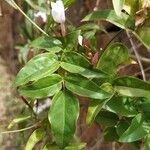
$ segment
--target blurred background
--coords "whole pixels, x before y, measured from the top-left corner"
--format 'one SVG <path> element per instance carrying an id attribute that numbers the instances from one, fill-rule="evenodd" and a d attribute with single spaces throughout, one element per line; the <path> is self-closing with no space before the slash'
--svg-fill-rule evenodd
<path id="1" fill-rule="evenodd" d="M 20 63 L 18 59 L 20 55 L 22 56 L 26 55 L 26 51 L 22 49 L 17 48 L 17 45 L 24 45 L 27 39 L 20 34 L 22 33 L 21 28 L 24 27 L 25 22 L 25 18 L 19 12 L 8 5 L 5 1 L 1 0 L 0 3 L 0 132 L 7 130 L 7 127 L 13 118 L 14 118 L 19 114 L 21 114 L 25 106 L 25 105 L 20 99 L 12 84 L 15 76 L 18 71 L 23 65 L 23 63 Z M 78 128 L 79 128 L 82 141 L 88 142 L 88 150 L 109 150 L 113 150 L 118 146 L 113 146 L 114 143 L 105 143 L 102 137 L 101 130 L 99 126 L 95 124 L 90 128 L 86 128 L 84 121 L 88 104 L 84 99 L 81 102 L 81 111 Z M 67 17 L 75 26 L 79 26 L 81 24 L 80 20 L 87 14 L 91 11 L 96 7 L 101 10 L 101 9 L 105 9 L 112 8 L 112 4 L 111 0 L 76 0 L 76 3 L 70 8 L 66 11 Z M 118 41 L 125 43 L 128 46 L 129 50 L 130 57 L 136 61 L 136 58 L 134 54 L 128 38 L 127 37 L 125 31 L 118 35 L 114 40 L 113 38 L 120 29 L 117 28 L 111 24 L 104 22 L 103 21 L 103 25 L 107 31 L 108 31 L 109 35 L 102 33 L 97 33 L 96 37 L 97 37 L 98 48 L 105 48 L 109 42 L 113 39 L 113 42 Z M 26 138 L 29 134 L 14 133 L 16 134 L 6 134 L 0 135 L 0 150 L 23 150 L 26 142 Z M 141 59 L 142 65 L 143 65 L 147 81 L 150 81 L 150 54 L 138 41 L 133 38 Z M 125 67 L 120 70 L 120 75 L 132 75 L 142 79 L 141 73 L 139 67 L 137 63 Z M 22 0 L 16 0 L 20 7 L 25 8 L 27 4 Z M 120 150 L 127 149 L 125 150 L 133 149 L 127 145 L 123 145 Z"/>

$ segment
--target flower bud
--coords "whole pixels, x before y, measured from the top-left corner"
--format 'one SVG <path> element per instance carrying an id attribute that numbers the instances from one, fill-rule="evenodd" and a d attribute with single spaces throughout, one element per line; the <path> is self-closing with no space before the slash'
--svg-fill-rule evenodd
<path id="1" fill-rule="evenodd" d="M 81 47 L 83 44 L 83 36 L 79 35 L 78 38 L 78 42 Z"/>
<path id="2" fill-rule="evenodd" d="M 64 5 L 62 1 L 63 0 L 57 0 L 56 3 L 52 2 L 51 3 L 52 12 L 51 10 L 52 14 L 52 16 L 55 22 L 60 23 L 64 23 L 66 19 L 65 16 L 65 12 Z"/>

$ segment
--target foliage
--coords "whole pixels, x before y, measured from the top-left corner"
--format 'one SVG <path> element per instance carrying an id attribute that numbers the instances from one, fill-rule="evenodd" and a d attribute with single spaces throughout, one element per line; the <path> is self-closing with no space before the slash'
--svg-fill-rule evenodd
<path id="1" fill-rule="evenodd" d="M 58 29 L 60 25 L 55 23 L 49 13 L 51 8 L 46 6 L 46 0 L 38 0 L 35 4 L 29 0 L 25 0 L 30 6 L 28 12 L 25 13 L 26 21 L 27 22 L 22 29 L 23 36 L 28 39 L 26 45 L 20 48 L 24 54 L 20 56 L 20 60 L 28 60 L 28 54 L 32 54 L 32 57 L 24 66 L 17 75 L 14 85 L 29 106 L 33 107 L 34 101 L 39 100 L 39 101 L 50 97 L 52 102 L 49 108 L 49 111 L 45 110 L 42 115 L 36 115 L 36 121 L 41 123 L 38 127 L 31 135 L 28 140 L 26 147 L 27 150 L 32 149 L 38 142 L 42 140 L 43 150 L 58 149 L 71 150 L 84 149 L 87 145 L 75 140 L 77 123 L 79 116 L 80 108 L 79 106 L 80 96 L 87 97 L 90 102 L 88 109 L 86 122 L 87 126 L 91 126 L 95 122 L 96 122 L 104 127 L 104 138 L 108 141 L 115 141 L 121 143 L 133 143 L 137 141 L 144 141 L 146 149 L 150 150 L 150 119 L 149 111 L 150 101 L 150 84 L 134 77 L 126 76 L 119 77 L 118 70 L 119 65 L 123 65 L 131 63 L 128 53 L 128 48 L 122 43 L 110 43 L 104 51 L 97 50 L 96 39 L 95 33 L 98 31 L 105 32 L 105 30 L 100 28 L 96 23 L 97 19 L 98 21 L 105 20 L 124 30 L 129 31 L 150 51 L 149 25 L 149 11 L 150 5 L 148 0 L 147 2 L 149 5 L 145 5 L 145 0 L 112 0 L 114 8 L 114 10 L 109 10 L 93 11 L 82 20 L 85 24 L 77 28 L 71 24 L 66 23 L 65 27 L 69 31 L 66 35 L 62 37 Z M 35 11 L 44 11 L 48 15 L 48 19 L 43 28 L 39 26 L 28 17 L 26 15 L 30 11 L 34 12 Z M 23 117 L 15 119 L 9 127 L 12 127 L 15 123 L 19 123 L 31 118 L 30 111 L 29 114 Z M 82 34 L 89 44 L 83 41 L 83 45 L 78 45 L 78 36 Z M 63 0 L 66 8 L 70 7 L 74 2 L 76 0 Z M 6 1 L 21 12 L 20 7 L 12 0 Z M 97 58 L 96 63 L 93 64 L 94 57 L 97 52 L 100 53 L 100 58 Z M 140 10 L 144 15 L 139 18 L 138 14 Z M 92 58 L 87 54 L 93 54 Z M 41 33 L 37 30 L 40 29 Z M 96 21 L 92 23 L 88 22 Z"/>

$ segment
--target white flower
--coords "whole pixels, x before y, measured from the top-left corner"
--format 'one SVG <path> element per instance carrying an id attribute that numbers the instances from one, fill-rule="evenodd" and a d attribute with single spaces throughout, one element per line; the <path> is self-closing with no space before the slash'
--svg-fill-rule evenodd
<path id="1" fill-rule="evenodd" d="M 35 16 L 33 17 L 41 17 L 44 23 L 45 22 L 47 21 L 47 16 L 46 12 L 39 11 L 33 15 Z"/>
<path id="2" fill-rule="evenodd" d="M 65 16 L 65 12 L 64 5 L 62 1 L 63 0 L 57 0 L 56 3 L 52 2 L 51 1 L 52 12 L 52 16 L 55 22 L 60 23 L 64 23 L 66 19 Z"/>
<path id="3" fill-rule="evenodd" d="M 78 37 L 78 41 L 79 45 L 81 45 L 82 47 L 83 43 L 83 36 L 79 35 Z"/>

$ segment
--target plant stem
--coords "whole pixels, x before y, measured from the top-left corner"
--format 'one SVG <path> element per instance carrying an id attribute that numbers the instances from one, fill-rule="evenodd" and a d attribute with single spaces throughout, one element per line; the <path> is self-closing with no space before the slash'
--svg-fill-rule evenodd
<path id="1" fill-rule="evenodd" d="M 128 37 L 134 52 L 139 65 L 141 72 L 143 80 L 146 81 L 146 78 L 143 66 L 141 62 L 140 57 L 136 49 L 136 47 L 134 43 L 130 34 L 129 35 L 129 31 L 126 31 L 127 37 Z"/>

